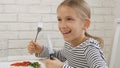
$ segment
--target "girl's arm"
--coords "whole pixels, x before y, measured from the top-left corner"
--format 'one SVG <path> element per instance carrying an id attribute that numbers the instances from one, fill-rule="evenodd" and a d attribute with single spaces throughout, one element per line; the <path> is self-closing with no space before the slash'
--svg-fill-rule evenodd
<path id="1" fill-rule="evenodd" d="M 62 53 L 63 51 L 63 49 L 57 50 L 54 49 L 54 53 L 55 57 L 56 57 L 61 61 L 63 62 L 67 60 L 66 59 L 63 55 Z M 49 57 L 49 51 L 47 47 L 45 46 L 43 46 L 43 50 L 41 54 L 36 53 L 35 56 L 38 57 Z"/>
<path id="2" fill-rule="evenodd" d="M 92 68 L 108 68 L 104 58 L 103 55 L 103 54 L 100 49 L 94 46 L 88 46 L 87 50 L 86 51 L 86 55 L 85 53 L 87 61 L 89 67 Z"/>

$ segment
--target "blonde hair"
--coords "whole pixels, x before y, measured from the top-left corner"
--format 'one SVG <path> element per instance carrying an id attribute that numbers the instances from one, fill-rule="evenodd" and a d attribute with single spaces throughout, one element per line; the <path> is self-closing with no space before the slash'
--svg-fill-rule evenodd
<path id="1" fill-rule="evenodd" d="M 80 18 L 80 19 L 84 21 L 84 20 L 89 19 L 91 18 L 91 14 L 89 5 L 87 4 L 85 0 L 64 0 L 58 7 L 59 10 L 59 7 L 64 6 L 68 6 L 72 8 L 77 12 L 75 13 L 79 13 L 78 14 Z M 90 37 L 96 39 L 99 43 L 101 48 L 102 46 L 103 48 L 104 43 L 102 39 L 98 37 L 94 36 L 91 35 L 86 32 L 85 31 L 85 36 Z"/>

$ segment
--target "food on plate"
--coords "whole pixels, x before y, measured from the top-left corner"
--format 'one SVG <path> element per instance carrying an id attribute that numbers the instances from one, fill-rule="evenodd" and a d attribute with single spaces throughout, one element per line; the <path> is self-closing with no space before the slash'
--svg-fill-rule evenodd
<path id="1" fill-rule="evenodd" d="M 10 66 L 14 66 L 18 67 L 19 66 L 24 66 L 25 67 L 30 66 L 34 68 L 41 68 L 41 65 L 37 62 L 24 61 L 22 62 L 18 62 L 10 64 Z"/>
<path id="2" fill-rule="evenodd" d="M 23 61 L 25 62 L 17 62 L 10 65 L 11 66 L 26 66 L 30 65 L 31 62 L 27 61 Z"/>
<path id="3" fill-rule="evenodd" d="M 34 68 L 41 68 L 41 66 L 38 62 L 37 62 L 30 63 L 30 67 L 31 66 Z"/>

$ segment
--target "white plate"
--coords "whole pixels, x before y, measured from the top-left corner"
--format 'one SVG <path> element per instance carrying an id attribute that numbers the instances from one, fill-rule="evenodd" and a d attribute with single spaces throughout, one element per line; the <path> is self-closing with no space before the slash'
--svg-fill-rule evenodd
<path id="1" fill-rule="evenodd" d="M 10 64 L 18 62 L 24 62 L 22 61 L 13 61 L 9 62 L 0 62 L 0 68 L 33 68 L 29 66 L 30 67 L 25 67 L 21 66 L 17 67 L 14 66 L 10 66 Z M 35 62 L 39 62 L 40 65 L 41 63 L 41 68 L 46 68 L 43 62 L 36 60 L 24 60 L 26 61 Z"/>

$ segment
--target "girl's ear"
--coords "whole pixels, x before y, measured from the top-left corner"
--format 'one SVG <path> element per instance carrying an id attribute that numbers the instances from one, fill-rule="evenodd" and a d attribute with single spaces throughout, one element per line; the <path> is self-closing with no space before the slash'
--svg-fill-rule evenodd
<path id="1" fill-rule="evenodd" d="M 84 28 L 87 29 L 90 27 L 90 23 L 91 23 L 90 19 L 86 19 L 84 23 Z"/>

